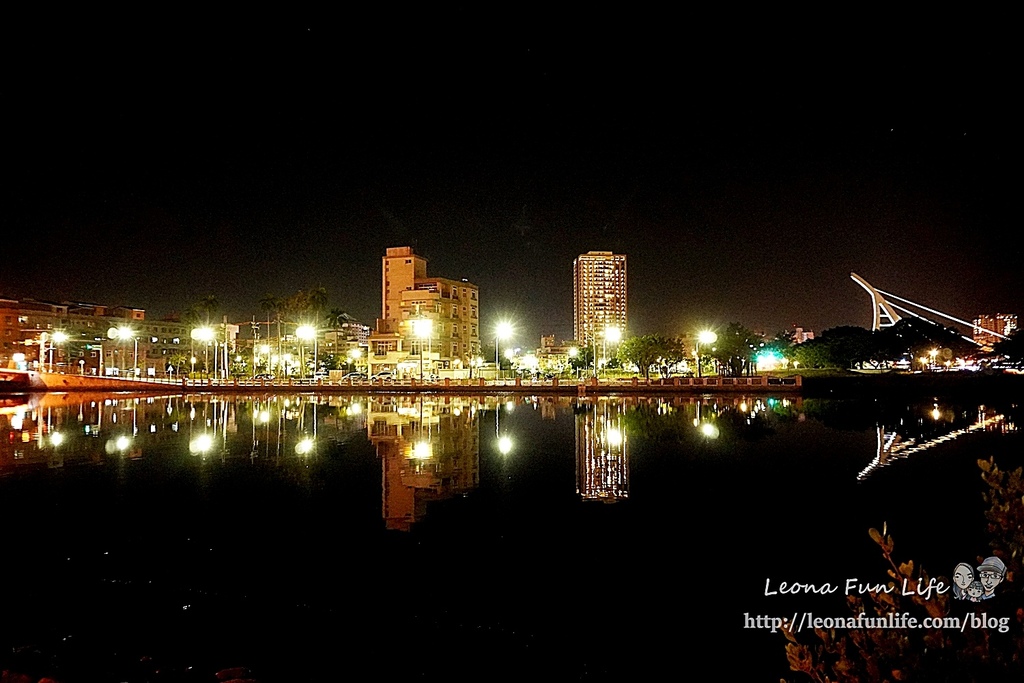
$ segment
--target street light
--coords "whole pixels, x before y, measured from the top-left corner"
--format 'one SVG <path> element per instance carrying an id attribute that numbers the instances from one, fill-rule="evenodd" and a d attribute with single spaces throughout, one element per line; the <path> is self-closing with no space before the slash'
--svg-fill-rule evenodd
<path id="1" fill-rule="evenodd" d="M 137 375 L 137 359 L 138 341 L 134 330 L 127 326 L 123 325 L 118 327 L 112 327 L 108 329 L 108 337 L 122 342 L 130 338 L 134 340 L 133 371 L 133 376 Z M 121 369 L 123 372 L 123 353 L 122 355 Z"/>
<path id="2" fill-rule="evenodd" d="M 204 346 L 204 367 L 209 377 L 208 355 L 208 344 L 215 338 L 215 333 L 213 329 L 208 327 L 202 327 L 191 330 L 191 338 L 195 341 L 203 342 Z M 216 362 L 216 353 L 215 360 Z M 194 372 L 194 363 L 193 370 Z"/>
<path id="3" fill-rule="evenodd" d="M 314 373 L 315 375 L 317 359 L 316 355 L 316 330 L 313 326 L 307 325 L 302 325 L 296 329 L 296 336 L 301 340 L 308 341 L 312 339 L 314 343 Z M 300 343 L 300 377 L 304 377 L 305 372 L 305 368 L 302 356 L 304 347 Z"/>
<path id="4" fill-rule="evenodd" d="M 695 348 L 695 352 L 697 368 L 697 376 L 701 378 L 701 364 L 700 360 L 699 347 L 702 343 L 706 345 L 714 343 L 717 339 L 717 335 L 715 332 L 706 330 L 699 333 L 697 339 L 697 343 Z"/>
<path id="5" fill-rule="evenodd" d="M 359 360 L 362 356 L 362 350 L 358 348 L 351 348 L 347 353 L 349 360 L 350 367 L 353 369 L 357 369 Z"/>
<path id="6" fill-rule="evenodd" d="M 497 373 L 500 367 L 499 352 L 499 341 L 511 338 L 513 331 L 512 325 L 507 322 L 500 322 L 496 328 L 495 351 L 495 357 L 496 377 L 497 379 Z"/>
<path id="7" fill-rule="evenodd" d="M 431 337 L 432 333 L 433 321 L 428 318 L 419 318 L 412 321 L 413 332 L 415 337 L 419 339 L 420 378 L 421 383 L 423 379 L 423 342 Z"/>
<path id="8" fill-rule="evenodd" d="M 603 340 L 603 348 L 602 353 L 604 357 L 605 365 L 607 365 L 607 344 L 609 341 L 613 344 L 617 344 L 621 339 L 622 334 L 621 329 L 616 326 L 610 326 L 605 328 Z"/>
<path id="9" fill-rule="evenodd" d="M 934 348 L 929 351 L 929 355 L 931 359 L 931 369 L 934 370 L 935 364 L 935 359 L 939 352 L 937 348 Z"/>
<path id="10" fill-rule="evenodd" d="M 54 344 L 62 344 L 67 341 L 68 335 L 62 331 L 57 331 L 52 334 L 50 348 L 49 350 L 50 354 L 49 364 L 51 374 L 54 370 L 53 363 L 53 348 Z"/>

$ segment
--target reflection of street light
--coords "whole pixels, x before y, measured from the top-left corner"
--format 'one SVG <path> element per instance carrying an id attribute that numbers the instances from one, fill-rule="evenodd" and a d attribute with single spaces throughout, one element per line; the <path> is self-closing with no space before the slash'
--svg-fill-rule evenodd
<path id="1" fill-rule="evenodd" d="M 511 338 L 513 331 L 512 325 L 507 322 L 501 322 L 496 326 L 495 355 L 496 377 L 497 379 L 497 373 L 500 368 L 499 351 L 499 342 Z"/>
<path id="2" fill-rule="evenodd" d="M 413 333 L 416 338 L 420 340 L 418 349 L 420 364 L 420 380 L 422 383 L 423 377 L 423 359 L 424 351 L 423 347 L 424 341 L 429 339 L 432 335 L 433 321 L 428 318 L 420 318 L 412 320 Z"/>
<path id="3" fill-rule="evenodd" d="M 511 439 L 507 436 L 499 437 L 498 443 L 498 447 L 499 451 L 502 455 L 506 455 L 512 450 L 513 444 Z"/>
<path id="4" fill-rule="evenodd" d="M 701 378 L 701 363 L 699 349 L 700 344 L 713 344 L 717 339 L 717 335 L 715 332 L 706 330 L 699 333 L 697 339 L 697 343 L 695 347 L 695 351 L 697 368 L 697 376 Z"/>

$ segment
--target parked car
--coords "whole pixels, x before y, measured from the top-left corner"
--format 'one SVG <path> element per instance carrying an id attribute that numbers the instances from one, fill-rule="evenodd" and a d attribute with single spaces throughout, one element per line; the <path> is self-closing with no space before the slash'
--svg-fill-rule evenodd
<path id="1" fill-rule="evenodd" d="M 346 381 L 364 381 L 368 379 L 368 377 L 365 373 L 359 372 L 350 372 L 342 376 L 341 380 Z"/>
<path id="2" fill-rule="evenodd" d="M 381 370 L 371 376 L 370 380 L 394 380 L 396 376 L 393 370 Z"/>
<path id="3" fill-rule="evenodd" d="M 316 380 L 327 380 L 329 377 L 329 370 L 319 370 L 314 373 L 313 378 Z"/>
<path id="4" fill-rule="evenodd" d="M 255 375 L 254 379 L 259 380 L 264 380 L 271 381 L 275 379 L 275 376 L 271 373 L 260 373 Z"/>

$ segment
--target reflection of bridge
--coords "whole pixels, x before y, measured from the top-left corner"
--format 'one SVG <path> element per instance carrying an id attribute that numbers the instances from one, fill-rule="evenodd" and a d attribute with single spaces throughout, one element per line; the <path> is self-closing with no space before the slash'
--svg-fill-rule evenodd
<path id="1" fill-rule="evenodd" d="M 863 480 L 876 469 L 887 466 L 895 461 L 954 440 L 966 434 L 989 429 L 1003 422 L 1005 416 L 1001 414 L 986 417 L 979 412 L 978 421 L 968 426 L 929 439 L 919 440 L 915 438 L 904 439 L 897 432 L 887 433 L 884 426 L 878 426 L 877 431 L 877 438 L 876 455 L 868 466 L 858 474 L 857 479 Z"/>
<path id="2" fill-rule="evenodd" d="M 878 330 L 893 326 L 904 317 L 899 314 L 899 310 L 907 315 L 928 321 L 933 322 L 923 315 L 894 302 L 898 301 L 970 328 L 975 332 L 983 330 L 975 324 L 965 321 L 890 293 L 879 290 L 855 273 L 851 273 L 851 278 L 867 291 L 871 298 L 872 312 L 872 330 Z M 1005 339 L 1006 335 L 984 328 L 984 334 L 990 334 L 1001 339 Z M 962 338 L 973 343 L 977 344 L 974 338 L 960 334 Z"/>

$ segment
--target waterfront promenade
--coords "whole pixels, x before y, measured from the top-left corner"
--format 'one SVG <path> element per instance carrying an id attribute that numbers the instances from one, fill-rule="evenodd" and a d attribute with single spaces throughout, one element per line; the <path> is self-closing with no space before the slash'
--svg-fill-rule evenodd
<path id="1" fill-rule="evenodd" d="M 219 392 L 290 391 L 325 393 L 447 393 L 454 394 L 487 392 L 565 395 L 578 396 L 633 393 L 698 393 L 768 391 L 800 391 L 803 382 L 801 376 L 785 377 L 758 376 L 750 377 L 679 377 L 647 380 L 636 378 L 566 380 L 480 379 L 442 379 L 435 381 L 402 380 L 346 381 L 314 380 L 310 379 L 258 380 L 248 378 L 212 379 L 121 378 L 52 373 L 20 372 L 7 370 L 0 377 L 0 392 L 51 391 L 150 391 L 154 392 L 197 391 Z"/>

